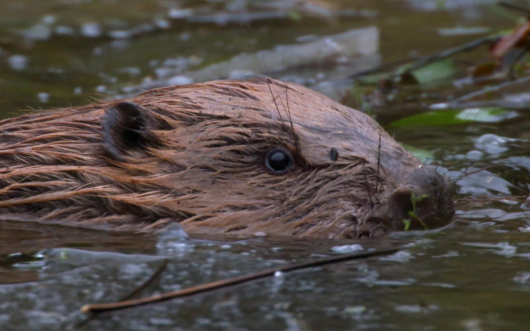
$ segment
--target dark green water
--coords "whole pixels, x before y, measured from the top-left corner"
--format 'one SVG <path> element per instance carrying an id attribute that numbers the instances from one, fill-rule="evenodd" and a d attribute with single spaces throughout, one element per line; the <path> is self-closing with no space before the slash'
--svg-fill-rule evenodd
<path id="1" fill-rule="evenodd" d="M 455 225 L 434 233 L 404 233 L 373 241 L 348 242 L 254 239 L 227 243 L 225 238 L 195 238 L 190 241 L 162 243 L 153 235 L 129 235 L 16 223 L 0 223 L 0 330 L 349 330 L 527 330 L 530 318 L 530 211 L 525 201 L 529 193 L 530 171 L 530 118 L 522 111 L 515 120 L 448 126 L 424 126 L 389 128 L 398 141 L 423 151 L 445 173 L 454 179 L 473 168 L 489 168 L 458 181 L 458 208 Z M 316 36 L 337 34 L 357 27 L 378 26 L 381 35 L 379 55 L 371 61 L 399 60 L 413 54 L 427 54 L 467 42 L 484 35 L 440 36 L 437 28 L 488 27 L 494 31 L 515 25 L 488 1 L 389 0 L 318 2 L 344 9 L 363 10 L 360 16 L 327 17 L 325 11 L 302 9 L 303 1 L 178 1 L 124 0 L 75 1 L 59 0 L 8 0 L 0 2 L 0 116 L 9 117 L 24 109 L 86 104 L 96 99 L 112 98 L 138 91 L 151 82 L 193 72 L 228 59 L 243 52 L 255 52 L 283 44 L 294 44 Z M 161 279 L 143 294 L 159 293 L 337 253 L 356 243 L 365 249 L 399 247 L 401 252 L 393 256 L 299 272 L 185 300 L 176 300 L 99 317 L 81 326 L 84 315 L 78 311 L 83 304 L 116 301 L 148 278 L 159 265 L 159 256 L 173 257 Z M 310 69 L 303 67 L 289 70 L 290 80 L 321 80 L 351 73 L 329 64 Z M 221 25 L 210 23 L 220 12 L 233 13 L 236 20 L 242 11 L 275 13 L 272 18 L 252 22 L 249 30 L 237 22 Z M 192 8 L 197 19 L 176 19 L 190 14 L 182 8 Z M 353 73 L 358 67 L 344 66 Z M 469 198 L 485 198 L 469 203 Z M 293 62 L 287 53 L 285 63 Z M 77 250 L 62 251 L 66 246 Z"/>

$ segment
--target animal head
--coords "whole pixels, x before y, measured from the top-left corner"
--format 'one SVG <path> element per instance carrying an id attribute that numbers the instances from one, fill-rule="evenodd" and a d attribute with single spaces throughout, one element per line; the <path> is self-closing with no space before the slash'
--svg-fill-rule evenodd
<path id="1" fill-rule="evenodd" d="M 154 90 L 128 100 L 63 111 L 63 116 L 40 121 L 40 134 L 51 134 L 64 126 L 76 128 L 74 133 L 86 136 L 68 140 L 65 136 L 49 137 L 39 154 L 18 154 L 18 164 L 11 154 L 9 163 L 23 172 L 15 176 L 12 169 L 4 172 L 3 201 L 0 206 L 12 214 L 29 208 L 38 218 L 89 226 L 105 224 L 123 229 L 150 230 L 166 227 L 170 222 L 180 222 L 188 232 L 219 232 L 244 235 L 263 233 L 330 238 L 375 237 L 397 230 L 433 228 L 448 224 L 454 212 L 448 180 L 434 170 L 424 166 L 390 137 L 372 118 L 303 87 L 266 78 L 248 81 L 220 81 Z M 14 182 L 24 174 L 26 183 L 60 181 L 50 200 L 19 202 L 29 197 L 30 190 L 27 186 L 21 196 Z M 26 137 L 8 142 L 34 150 L 41 139 L 25 132 Z M 31 173 L 26 168 L 54 166 L 53 175 L 42 171 Z M 16 132 L 12 122 L 6 121 L 1 129 Z M 88 149 L 81 155 L 75 155 L 75 147 Z M 54 192 L 40 189 L 41 196 Z"/>

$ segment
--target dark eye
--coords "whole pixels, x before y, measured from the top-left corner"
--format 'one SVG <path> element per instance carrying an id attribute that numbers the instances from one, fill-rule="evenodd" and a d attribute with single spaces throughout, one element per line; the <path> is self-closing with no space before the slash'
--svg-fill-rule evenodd
<path id="1" fill-rule="evenodd" d="M 266 166 L 268 170 L 275 174 L 284 174 L 288 172 L 292 167 L 293 163 L 293 159 L 291 155 L 287 150 L 281 148 L 277 148 L 270 151 L 267 155 L 265 161 Z"/>

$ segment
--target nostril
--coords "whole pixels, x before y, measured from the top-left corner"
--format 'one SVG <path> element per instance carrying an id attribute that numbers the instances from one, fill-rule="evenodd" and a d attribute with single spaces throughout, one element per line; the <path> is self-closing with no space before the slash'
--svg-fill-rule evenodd
<path id="1" fill-rule="evenodd" d="M 360 233 L 359 233 L 357 237 L 360 238 L 369 238 L 370 236 L 370 232 L 368 231 L 364 231 Z"/>
<path id="2" fill-rule="evenodd" d="M 399 187 L 393 194 L 393 199 L 396 204 L 403 215 L 408 216 L 410 212 L 413 212 L 414 206 L 412 199 L 412 194 L 410 190 L 408 188 L 404 187 Z"/>

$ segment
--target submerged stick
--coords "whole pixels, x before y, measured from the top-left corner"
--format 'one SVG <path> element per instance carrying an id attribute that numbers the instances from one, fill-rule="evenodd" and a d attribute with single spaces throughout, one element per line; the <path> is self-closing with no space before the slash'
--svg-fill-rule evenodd
<path id="1" fill-rule="evenodd" d="M 248 275 L 242 276 L 220 281 L 213 282 L 163 294 L 150 297 L 113 303 L 99 304 L 87 304 L 80 308 L 81 312 L 86 313 L 99 313 L 129 308 L 137 306 L 149 304 L 177 298 L 187 297 L 210 291 L 244 283 L 272 276 L 277 272 L 286 272 L 320 266 L 352 260 L 392 254 L 399 250 L 396 249 L 385 250 L 352 254 L 296 264 L 272 269 Z"/>

